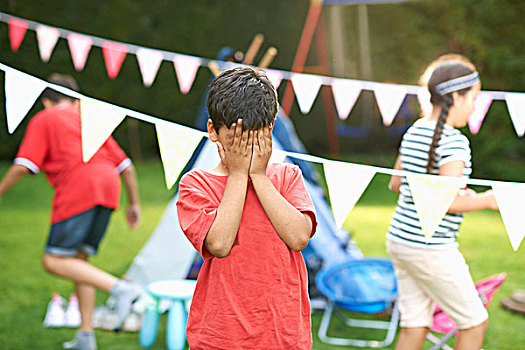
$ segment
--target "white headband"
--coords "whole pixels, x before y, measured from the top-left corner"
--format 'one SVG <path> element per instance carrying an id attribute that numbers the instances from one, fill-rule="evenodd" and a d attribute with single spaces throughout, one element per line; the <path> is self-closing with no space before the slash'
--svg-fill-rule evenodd
<path id="1" fill-rule="evenodd" d="M 478 72 L 473 72 L 471 74 L 453 79 L 446 81 L 441 83 L 436 86 L 436 92 L 441 95 L 445 95 L 452 92 L 461 90 L 470 87 L 474 85 L 480 81 Z"/>

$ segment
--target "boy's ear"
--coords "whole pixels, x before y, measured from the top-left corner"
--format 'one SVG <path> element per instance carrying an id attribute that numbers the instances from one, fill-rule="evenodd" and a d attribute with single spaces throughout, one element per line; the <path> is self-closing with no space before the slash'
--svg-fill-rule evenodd
<path id="1" fill-rule="evenodd" d="M 218 137 L 217 132 L 214 127 L 212 122 L 211 119 L 208 119 L 207 126 L 208 134 L 209 132 L 209 137 L 212 142 L 216 142 L 218 141 Z"/>

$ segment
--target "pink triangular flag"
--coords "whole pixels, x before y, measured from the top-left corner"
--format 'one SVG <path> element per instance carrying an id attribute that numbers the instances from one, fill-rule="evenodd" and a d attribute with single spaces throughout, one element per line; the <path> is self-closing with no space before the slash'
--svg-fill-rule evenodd
<path id="1" fill-rule="evenodd" d="M 273 85 L 276 90 L 277 90 L 281 83 L 283 78 L 283 73 L 279 71 L 268 69 L 266 69 L 266 74 L 268 78 Z"/>
<path id="2" fill-rule="evenodd" d="M 405 87 L 397 85 L 391 84 L 378 84 L 374 89 L 375 94 L 377 103 L 385 126 L 390 126 L 396 115 L 406 95 L 406 91 Z"/>
<path id="3" fill-rule="evenodd" d="M 142 76 L 144 85 L 147 87 L 151 86 L 154 81 L 163 58 L 162 52 L 154 50 L 139 48 L 136 53 L 136 55 L 139 66 Z"/>
<path id="4" fill-rule="evenodd" d="M 35 102 L 38 97 L 47 85 L 47 83 L 30 75 L 13 70 L 5 70 L 5 103 L 8 131 L 13 134 L 14 131 L 27 114 Z"/>
<path id="5" fill-rule="evenodd" d="M 524 210 L 525 184 L 521 183 L 507 183 L 495 182 L 492 186 L 497 204 L 512 247 L 514 251 L 517 251 L 525 235 L 525 219 Z"/>
<path id="6" fill-rule="evenodd" d="M 430 116 L 432 112 L 432 105 L 430 101 L 431 95 L 430 97 L 430 92 L 425 88 L 421 88 L 418 90 L 417 97 L 424 117 L 425 116 Z"/>
<path id="7" fill-rule="evenodd" d="M 128 50 L 126 45 L 119 43 L 111 41 L 105 41 L 102 45 L 102 49 L 107 72 L 110 79 L 115 79 L 119 72 Z"/>
<path id="8" fill-rule="evenodd" d="M 474 134 L 478 133 L 485 116 L 493 100 L 493 96 L 487 92 L 480 92 L 477 96 L 475 102 L 475 106 L 473 111 L 469 117 L 468 122 L 469 127 L 470 131 Z"/>
<path id="9" fill-rule="evenodd" d="M 520 137 L 524 136 L 525 132 L 525 93 L 506 93 L 505 98 L 506 104 L 513 123 L 515 129 L 518 136 Z"/>
<path id="10" fill-rule="evenodd" d="M 67 39 L 69 48 L 71 53 L 74 66 L 77 71 L 83 70 L 90 50 L 92 45 L 92 39 L 88 36 L 75 33 L 69 34 Z"/>
<path id="11" fill-rule="evenodd" d="M 42 25 L 38 25 L 36 28 L 36 32 L 39 49 L 41 58 L 44 62 L 48 62 L 60 35 L 59 30 L 55 28 Z"/>
<path id="12" fill-rule="evenodd" d="M 335 103 L 337 111 L 339 116 L 341 120 L 346 120 L 354 105 L 361 92 L 362 88 L 361 84 L 358 82 L 346 79 L 334 79 L 331 85 Z"/>
<path id="13" fill-rule="evenodd" d="M 293 74 L 291 80 L 298 104 L 300 109 L 303 114 L 308 114 L 319 91 L 322 84 L 322 80 L 320 76 L 305 74 Z"/>
<path id="14" fill-rule="evenodd" d="M 201 59 L 197 57 L 181 55 L 176 55 L 173 60 L 174 66 L 178 80 L 180 90 L 183 94 L 187 94 L 191 88 L 197 72 L 201 64 Z"/>
<path id="15" fill-rule="evenodd" d="M 28 22 L 17 18 L 10 18 L 8 21 L 10 43 L 12 51 L 17 52 L 25 36 L 28 26 Z"/>

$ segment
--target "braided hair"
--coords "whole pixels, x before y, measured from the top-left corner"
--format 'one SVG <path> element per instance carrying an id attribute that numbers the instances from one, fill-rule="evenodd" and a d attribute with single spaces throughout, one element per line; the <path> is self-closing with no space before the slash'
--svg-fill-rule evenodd
<path id="1" fill-rule="evenodd" d="M 434 107 L 442 107 L 437 121 L 432 140 L 428 154 L 428 162 L 426 168 L 426 172 L 431 175 L 436 164 L 436 152 L 450 109 L 454 102 L 453 93 L 441 95 L 436 92 L 436 86 L 443 82 L 473 73 L 474 70 L 470 67 L 461 62 L 455 61 L 448 62 L 445 62 L 436 67 L 429 79 L 427 85 L 431 98 L 431 102 Z M 461 95 L 466 94 L 472 87 L 471 87 L 456 91 Z"/>

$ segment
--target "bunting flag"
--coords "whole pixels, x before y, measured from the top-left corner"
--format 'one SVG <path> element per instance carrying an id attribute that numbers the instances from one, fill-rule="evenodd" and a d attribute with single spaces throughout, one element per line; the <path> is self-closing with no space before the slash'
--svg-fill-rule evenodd
<path id="1" fill-rule="evenodd" d="M 91 37 L 74 33 L 69 34 L 67 39 L 69 48 L 71 53 L 74 66 L 77 71 L 83 70 L 90 50 L 92 45 L 92 41 Z"/>
<path id="2" fill-rule="evenodd" d="M 39 96 L 46 87 L 47 83 L 30 75 L 20 72 L 12 70 L 5 70 L 5 99 L 8 131 L 12 134 L 27 114 Z"/>
<path id="3" fill-rule="evenodd" d="M 457 194 L 460 188 L 466 185 L 466 178 L 458 177 L 450 177 L 421 174 L 414 174 L 406 177 L 411 191 L 423 234 L 428 238 L 433 235 L 444 217 Z"/>
<path id="4" fill-rule="evenodd" d="M 154 81 L 158 71 L 161 63 L 164 58 L 162 52 L 154 50 L 139 48 L 136 53 L 136 55 L 143 81 L 143 82 L 146 87 L 150 87 Z"/>
<path id="5" fill-rule="evenodd" d="M 277 90 L 281 83 L 284 75 L 283 74 L 282 72 L 276 70 L 266 69 L 266 74 L 268 78 L 273 85 L 276 90 Z"/>
<path id="6" fill-rule="evenodd" d="M 492 95 L 486 92 L 479 92 L 476 98 L 474 109 L 468 119 L 468 124 L 470 131 L 474 134 L 478 133 L 485 116 L 493 100 Z"/>
<path id="7" fill-rule="evenodd" d="M 361 92 L 362 88 L 361 83 L 345 79 L 334 79 L 331 85 L 335 103 L 338 114 L 340 119 L 346 120 L 354 105 Z"/>
<path id="8" fill-rule="evenodd" d="M 286 157 L 286 152 L 276 148 L 273 148 L 272 150 L 272 154 L 270 158 L 269 163 L 282 163 Z"/>
<path id="9" fill-rule="evenodd" d="M 197 71 L 201 64 L 201 59 L 196 57 L 190 56 L 180 55 L 176 55 L 173 60 L 174 66 L 178 80 L 180 90 L 183 94 L 187 94 L 190 90 L 194 81 Z"/>
<path id="10" fill-rule="evenodd" d="M 9 32 L 10 45 L 13 52 L 17 52 L 25 36 L 26 32 L 28 28 L 28 22 L 20 19 L 14 18 L 10 18 L 8 22 Z"/>
<path id="11" fill-rule="evenodd" d="M 85 98 L 80 99 L 81 123 L 82 153 L 84 162 L 88 162 L 91 158 L 107 140 L 115 129 L 122 121 L 126 115 L 125 110 L 119 107 L 93 99 Z"/>
<path id="12" fill-rule="evenodd" d="M 56 44 L 59 38 L 60 34 L 59 30 L 55 28 L 41 25 L 36 26 L 36 33 L 40 55 L 42 60 L 45 62 L 48 62 Z"/>
<path id="13" fill-rule="evenodd" d="M 524 136 L 525 132 L 525 94 L 521 93 L 505 93 L 505 99 L 510 116 L 517 134 L 520 137 Z"/>
<path id="14" fill-rule="evenodd" d="M 177 180 L 181 172 L 190 158 L 203 137 L 203 133 L 197 130 L 173 123 L 162 120 L 158 120 L 155 122 L 160 153 L 164 168 L 166 184 L 169 190 Z"/>
<path id="15" fill-rule="evenodd" d="M 514 251 L 517 251 L 525 235 L 525 212 L 524 208 L 525 192 L 525 184 L 521 183 L 506 183 L 494 182 L 492 186 L 498 207 L 510 241 L 512 247 Z"/>
<path id="16" fill-rule="evenodd" d="M 324 163 L 324 171 L 332 209 L 337 227 L 341 227 L 349 213 L 351 211 L 374 176 L 376 172 L 373 167 L 354 164 L 336 162 L 332 161 L 328 161 Z"/>
<path id="17" fill-rule="evenodd" d="M 298 104 L 300 109 L 303 114 L 308 114 L 318 93 L 320 88 L 322 84 L 322 80 L 320 76 L 305 74 L 292 74 L 291 80 Z"/>
<path id="18" fill-rule="evenodd" d="M 128 50 L 126 45 L 111 41 L 105 41 L 102 45 L 102 49 L 107 72 L 110 79 L 114 79 L 117 77 Z"/>
<path id="19" fill-rule="evenodd" d="M 423 116 L 430 116 L 432 112 L 432 105 L 430 99 L 431 98 L 430 93 L 426 88 L 422 88 L 418 90 L 417 96 L 422 112 Z"/>
<path id="20" fill-rule="evenodd" d="M 401 105 L 405 98 L 407 92 L 405 87 L 391 84 L 381 84 L 374 87 L 374 92 L 379 109 L 385 126 L 390 126 L 400 108 Z"/>

